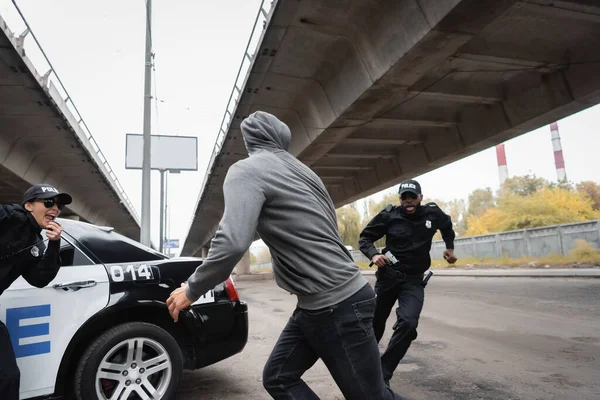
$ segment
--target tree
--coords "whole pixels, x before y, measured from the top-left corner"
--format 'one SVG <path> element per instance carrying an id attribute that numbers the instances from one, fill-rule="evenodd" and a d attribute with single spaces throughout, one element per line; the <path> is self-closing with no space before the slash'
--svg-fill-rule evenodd
<path id="1" fill-rule="evenodd" d="M 501 220 L 503 216 L 501 211 L 498 208 L 494 207 L 487 210 L 483 215 L 479 216 L 472 216 L 468 217 L 467 222 L 467 227 L 466 235 L 468 236 L 481 235 L 493 232 L 497 232 L 499 230 L 499 226 L 501 226 Z"/>
<path id="2" fill-rule="evenodd" d="M 489 208 L 494 207 L 495 203 L 495 199 L 491 189 L 488 187 L 484 189 L 479 188 L 475 190 L 469 195 L 468 200 L 468 216 L 480 216 L 484 214 Z"/>
<path id="3" fill-rule="evenodd" d="M 565 179 L 565 180 L 560 181 L 556 182 L 551 182 L 546 186 L 549 188 L 558 188 L 563 189 L 568 191 L 572 191 L 575 190 L 575 185 L 571 182 Z"/>
<path id="4" fill-rule="evenodd" d="M 576 190 L 582 195 L 587 198 L 591 200 L 593 210 L 600 210 L 600 184 L 592 181 L 583 181 L 576 185 Z"/>
<path id="5" fill-rule="evenodd" d="M 362 229 L 362 223 L 360 215 L 355 204 L 351 204 L 340 208 L 336 211 L 338 230 L 345 245 L 349 245 L 356 249 L 358 243 L 360 232 Z"/>
<path id="6" fill-rule="evenodd" d="M 441 210 L 445 211 L 452 218 L 453 226 L 457 236 L 462 236 L 466 234 L 467 228 L 467 210 L 465 202 L 463 199 L 455 199 L 447 202 L 446 207 Z"/>
<path id="7" fill-rule="evenodd" d="M 499 198 L 497 207 L 490 209 L 480 217 L 471 217 L 468 222 L 468 234 L 481 234 L 495 232 L 539 227 L 560 224 L 586 221 L 600 218 L 600 211 L 593 210 L 592 201 L 576 192 L 564 189 L 547 187 L 527 196 L 521 196 L 507 191 Z"/>
<path id="8" fill-rule="evenodd" d="M 384 209 L 389 204 L 396 206 L 400 205 L 400 201 L 398 193 L 394 192 L 390 192 L 385 195 L 381 200 L 376 202 L 372 200 L 369 201 L 368 208 L 368 214 L 366 220 L 364 224 L 365 225 L 377 214 Z"/>
<path id="9" fill-rule="evenodd" d="M 266 247 L 262 247 L 255 250 L 250 253 L 250 260 L 251 264 L 260 264 L 267 263 L 271 261 L 271 255 L 269 249 Z"/>
<path id="10" fill-rule="evenodd" d="M 500 190 L 501 194 L 508 192 L 522 197 L 531 195 L 549 185 L 549 182 L 543 178 L 532 175 L 527 175 L 523 176 L 515 176 L 511 178 L 506 179 L 502 186 Z"/>
<path id="11" fill-rule="evenodd" d="M 441 210 L 450 216 L 453 224 L 453 228 L 457 236 L 463 236 L 467 230 L 467 221 L 466 223 L 467 214 L 465 202 L 463 199 L 454 199 L 450 201 L 445 201 L 437 199 L 432 200 L 424 200 L 424 204 L 431 202 L 435 202 Z M 434 236 L 433 240 L 441 240 L 442 238 L 439 230 Z"/>

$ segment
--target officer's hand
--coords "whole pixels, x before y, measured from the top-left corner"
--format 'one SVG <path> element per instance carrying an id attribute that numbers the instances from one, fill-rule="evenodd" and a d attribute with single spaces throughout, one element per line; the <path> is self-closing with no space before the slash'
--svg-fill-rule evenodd
<path id="1" fill-rule="evenodd" d="M 457 257 L 454 255 L 454 251 L 452 249 L 448 249 L 444 251 L 443 256 L 446 261 L 451 264 L 453 264 L 457 261 Z"/>
<path id="2" fill-rule="evenodd" d="M 60 240 L 61 236 L 62 228 L 59 223 L 53 222 L 49 222 L 47 226 L 46 227 L 46 235 L 49 239 L 53 241 Z"/>
<path id="3" fill-rule="evenodd" d="M 383 255 L 379 254 L 374 256 L 372 256 L 374 257 L 370 260 L 379 267 L 383 267 L 384 266 L 389 262 L 388 258 Z"/>

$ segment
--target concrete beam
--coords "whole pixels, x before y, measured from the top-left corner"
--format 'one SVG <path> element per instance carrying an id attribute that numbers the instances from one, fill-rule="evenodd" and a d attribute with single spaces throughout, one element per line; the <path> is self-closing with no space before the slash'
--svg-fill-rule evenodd
<path id="1" fill-rule="evenodd" d="M 344 140 L 344 143 L 364 146 L 373 145 L 382 145 L 386 146 L 405 145 L 409 145 L 423 142 L 421 140 L 416 140 L 394 139 L 382 139 L 374 137 L 372 138 L 363 138 L 349 137 Z"/>
<path id="2" fill-rule="evenodd" d="M 600 47 L 600 29 L 595 19 L 598 7 L 587 0 L 530 0 L 415 0 L 381 1 L 375 8 L 371 1 L 361 0 L 345 3 L 306 0 L 301 2 L 279 2 L 271 24 L 257 54 L 256 65 L 240 103 L 230 135 L 237 136 L 237 118 L 259 109 L 274 113 L 290 126 L 293 134 L 290 151 L 322 177 L 337 207 L 395 184 L 402 179 L 418 175 L 600 102 L 600 73 L 591 55 Z M 213 178 L 204 197 L 218 209 L 220 185 L 231 158 L 223 157 L 219 163 L 219 175 Z M 203 211 L 198 223 L 204 224 L 208 216 Z M 233 144 L 224 152 L 235 152 Z"/>

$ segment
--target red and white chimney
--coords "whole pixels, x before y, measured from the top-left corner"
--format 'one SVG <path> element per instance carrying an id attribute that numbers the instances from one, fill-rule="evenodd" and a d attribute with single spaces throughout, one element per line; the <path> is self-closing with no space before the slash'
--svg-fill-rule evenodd
<path id="1" fill-rule="evenodd" d="M 496 150 L 498 166 L 500 185 L 502 185 L 508 177 L 508 173 L 506 157 L 505 148 L 505 144 L 501 144 L 496 146 Z"/>
<path id="2" fill-rule="evenodd" d="M 557 174 L 557 178 L 559 182 L 567 180 L 565 165 L 559 133 L 558 124 L 555 122 L 550 125 L 551 133 L 554 155 L 555 165 Z"/>

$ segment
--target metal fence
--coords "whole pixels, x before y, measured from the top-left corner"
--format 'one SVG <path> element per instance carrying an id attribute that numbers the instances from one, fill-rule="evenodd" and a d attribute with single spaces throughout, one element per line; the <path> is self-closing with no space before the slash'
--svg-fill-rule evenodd
<path id="1" fill-rule="evenodd" d="M 455 239 L 455 252 L 458 258 L 472 257 L 479 259 L 508 257 L 509 258 L 532 257 L 540 257 L 552 255 L 567 255 L 574 249 L 576 240 L 583 240 L 587 242 L 593 247 L 600 249 L 600 220 L 592 220 L 587 222 L 558 225 L 529 229 L 510 231 Z M 445 246 L 444 242 L 440 240 L 432 243 L 431 254 L 432 259 L 441 259 Z M 370 261 L 358 250 L 352 250 L 351 254 L 355 262 L 366 262 Z M 251 270 L 264 269 L 269 269 L 272 265 L 268 262 L 251 266 Z"/>

